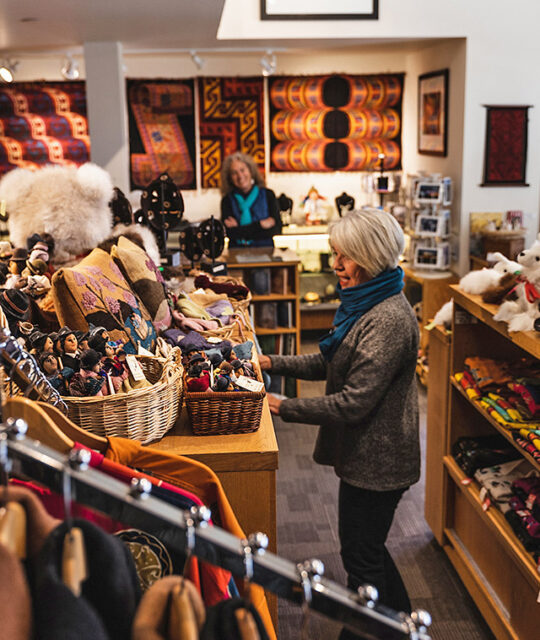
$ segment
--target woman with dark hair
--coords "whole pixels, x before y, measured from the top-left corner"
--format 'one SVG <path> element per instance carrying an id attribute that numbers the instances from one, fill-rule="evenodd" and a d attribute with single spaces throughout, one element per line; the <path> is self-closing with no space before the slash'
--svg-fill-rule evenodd
<path id="1" fill-rule="evenodd" d="M 406 588 L 386 547 L 386 540 L 396 508 L 404 492 L 420 478 L 420 463 L 417 392 L 415 374 L 418 345 L 418 325 L 411 307 L 403 293 L 403 272 L 398 263 L 404 247 L 403 232 L 393 216 L 381 210 L 365 209 L 351 212 L 329 226 L 334 270 L 339 280 L 337 288 L 341 303 L 334 320 L 334 330 L 321 340 L 319 353 L 299 356 L 259 355 L 261 368 L 276 374 L 311 380 L 326 379 L 326 394 L 320 397 L 280 399 L 269 394 L 268 399 L 271 412 L 286 421 L 320 425 L 313 458 L 320 464 L 331 465 L 340 479 L 338 512 L 341 553 L 350 588 L 355 589 L 366 583 L 374 585 L 379 591 L 380 601 L 391 608 L 409 613 L 411 608 Z M 355 637 L 346 631 L 341 638 Z"/>
<path id="2" fill-rule="evenodd" d="M 225 159 L 221 173 L 221 190 L 223 196 L 221 202 L 221 218 L 226 228 L 229 239 L 229 247 L 234 248 L 245 246 L 259 247 L 274 246 L 273 237 L 281 232 L 281 222 L 279 210 L 274 192 L 266 187 L 263 179 L 253 158 L 247 154 L 236 152 Z"/>

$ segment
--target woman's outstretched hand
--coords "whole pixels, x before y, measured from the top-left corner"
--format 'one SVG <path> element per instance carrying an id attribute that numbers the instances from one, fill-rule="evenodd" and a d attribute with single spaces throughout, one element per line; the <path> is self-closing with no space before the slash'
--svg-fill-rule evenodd
<path id="1" fill-rule="evenodd" d="M 267 229 L 274 227 L 276 223 L 275 219 L 271 217 L 268 217 L 259 221 L 262 228 Z"/>
<path id="2" fill-rule="evenodd" d="M 271 394 L 267 394 L 268 402 L 270 410 L 271 413 L 275 415 L 279 415 L 280 411 L 280 406 L 282 402 L 282 400 Z"/>
<path id="3" fill-rule="evenodd" d="M 261 354 L 258 354 L 258 358 L 261 369 L 262 370 L 270 370 L 272 366 L 271 364 L 271 360 L 269 356 Z"/>

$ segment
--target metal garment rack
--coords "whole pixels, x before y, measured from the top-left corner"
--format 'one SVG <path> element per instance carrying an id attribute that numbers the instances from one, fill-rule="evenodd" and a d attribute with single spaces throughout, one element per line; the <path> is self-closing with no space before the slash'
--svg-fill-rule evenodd
<path id="1" fill-rule="evenodd" d="M 317 560 L 297 565 L 257 546 L 254 535 L 244 541 L 216 526 L 208 526 L 204 518 L 197 519 L 196 511 L 206 508 L 194 508 L 190 511 L 182 511 L 150 495 L 151 485 L 147 480 L 135 480 L 130 487 L 96 469 L 88 468 L 88 452 L 74 449 L 68 457 L 25 436 L 27 425 L 21 420 L 10 420 L 0 426 L 0 471 L 35 480 L 65 497 L 65 487 L 69 488 L 70 498 L 104 513 L 116 520 L 158 536 L 167 546 L 181 553 L 194 555 L 205 561 L 230 571 L 233 575 L 246 577 L 267 590 L 343 624 L 361 637 L 373 640 L 395 640 L 408 638 L 412 640 L 430 640 L 425 628 L 430 624 L 430 615 L 423 611 L 414 612 L 410 615 L 399 614 L 375 602 L 369 586 L 357 594 L 317 574 L 316 570 Z"/>

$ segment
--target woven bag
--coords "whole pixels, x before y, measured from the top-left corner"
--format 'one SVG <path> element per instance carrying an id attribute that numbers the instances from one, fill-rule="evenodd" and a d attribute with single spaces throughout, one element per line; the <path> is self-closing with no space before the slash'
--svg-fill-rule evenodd
<path id="1" fill-rule="evenodd" d="M 137 440 L 144 444 L 157 440 L 173 427 L 182 404 L 183 382 L 183 368 L 181 362 L 181 354 L 179 348 L 174 348 L 166 359 L 147 356 L 136 356 L 146 376 L 153 386 L 114 395 L 94 397 L 63 397 L 69 409 L 68 417 L 79 426 L 97 435 L 122 437 Z"/>

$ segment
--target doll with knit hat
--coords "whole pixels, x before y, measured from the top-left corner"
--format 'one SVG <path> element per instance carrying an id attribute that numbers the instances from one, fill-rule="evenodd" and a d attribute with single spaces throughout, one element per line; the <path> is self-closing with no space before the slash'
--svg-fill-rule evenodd
<path id="1" fill-rule="evenodd" d="M 25 285 L 21 282 L 22 272 L 25 268 L 28 257 L 28 253 L 26 249 L 22 248 L 15 248 L 8 262 L 8 268 L 9 274 L 4 285 L 6 289 L 10 289 L 15 288 L 19 289 Z"/>
<path id="2" fill-rule="evenodd" d="M 73 375 L 69 387 L 71 395 L 80 397 L 89 396 L 98 396 L 109 395 L 109 391 L 105 379 L 100 373 L 100 354 L 92 349 L 90 349 L 82 355 L 80 362 L 80 370 Z"/>
<path id="3" fill-rule="evenodd" d="M 81 355 L 78 347 L 78 343 L 75 332 L 67 327 L 63 327 L 58 334 L 58 341 L 60 352 L 60 357 L 63 365 L 72 368 L 75 372 L 79 371 L 80 366 L 80 359 Z"/>

